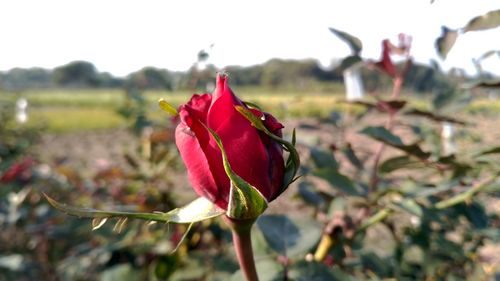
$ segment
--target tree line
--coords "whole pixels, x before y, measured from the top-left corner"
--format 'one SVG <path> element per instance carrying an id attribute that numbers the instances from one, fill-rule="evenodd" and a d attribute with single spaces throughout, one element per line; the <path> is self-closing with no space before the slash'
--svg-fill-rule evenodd
<path id="1" fill-rule="evenodd" d="M 195 66 L 183 72 L 153 67 L 145 67 L 124 77 L 116 77 L 107 72 L 100 72 L 92 63 L 84 61 L 74 61 L 53 69 L 35 68 L 16 68 L 0 73 L 0 89 L 8 91 L 20 91 L 28 89 L 53 88 L 121 88 L 152 89 L 172 91 L 177 90 L 196 90 L 206 88 L 206 85 L 212 82 L 216 72 L 221 70 L 212 65 L 208 65 L 202 71 Z M 251 86 L 271 88 L 306 90 L 316 89 L 314 90 L 328 89 L 328 85 L 343 83 L 343 76 L 340 67 L 325 69 L 315 60 L 294 60 L 272 59 L 264 63 L 251 66 L 229 66 L 222 69 L 230 75 L 232 84 L 236 86 Z M 413 64 L 406 75 L 405 88 L 417 92 L 429 92 L 437 88 L 446 87 L 448 79 L 439 69 L 420 64 Z M 391 83 L 390 78 L 370 67 L 365 67 L 360 71 L 367 91 L 375 91 L 389 87 Z"/>

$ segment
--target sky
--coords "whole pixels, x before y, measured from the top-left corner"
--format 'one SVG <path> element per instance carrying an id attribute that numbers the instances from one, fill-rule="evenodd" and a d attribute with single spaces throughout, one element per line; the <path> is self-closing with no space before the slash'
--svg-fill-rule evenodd
<path id="1" fill-rule="evenodd" d="M 350 54 L 349 48 L 327 29 L 331 27 L 351 33 L 363 41 L 362 57 L 369 59 L 379 59 L 381 50 L 381 40 L 388 38 L 396 42 L 397 34 L 406 33 L 413 37 L 412 55 L 417 62 L 427 63 L 432 59 L 437 60 L 444 70 L 453 67 L 463 68 L 474 75 L 473 59 L 490 50 L 500 50 L 500 28 L 479 32 L 472 32 L 461 35 L 445 61 L 437 57 L 434 41 L 440 34 L 442 24 L 452 28 L 461 28 L 472 18 L 492 10 L 500 9 L 500 0 L 437 0 L 432 4 L 427 0 L 383 0 L 277 1 L 264 0 L 242 1 L 236 0 L 204 1 L 186 0 L 180 1 L 130 0 L 1 0 L 0 5 L 0 70 L 8 70 L 15 67 L 36 67 L 53 68 L 77 60 L 85 60 L 93 63 L 99 71 L 105 71 L 117 76 L 123 76 L 147 66 L 151 66 L 173 70 L 187 70 L 196 61 L 198 50 L 205 49 L 210 51 L 210 62 L 221 68 L 228 65 L 250 65 L 262 63 L 272 58 L 296 59 L 313 58 L 319 60 L 324 67 Z M 492 57 L 483 63 L 484 69 L 500 75 L 500 58 Z"/>

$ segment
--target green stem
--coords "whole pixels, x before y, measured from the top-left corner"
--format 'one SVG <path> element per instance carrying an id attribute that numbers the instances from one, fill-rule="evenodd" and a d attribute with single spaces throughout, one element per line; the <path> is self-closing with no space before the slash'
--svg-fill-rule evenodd
<path id="1" fill-rule="evenodd" d="M 498 173 L 475 184 L 473 187 L 466 191 L 458 194 L 448 199 L 439 202 L 434 206 L 438 209 L 445 209 L 460 203 L 465 202 L 472 199 L 472 197 L 486 187 L 497 178 L 500 174 L 500 172 L 498 172 Z"/>
<path id="2" fill-rule="evenodd" d="M 259 281 L 255 265 L 253 254 L 251 239 L 251 229 L 256 219 L 240 220 L 234 219 L 224 216 L 224 219 L 227 225 L 231 228 L 234 247 L 239 264 L 246 281 Z"/>
<path id="3" fill-rule="evenodd" d="M 357 229 L 356 233 L 359 233 L 364 231 L 373 225 L 384 220 L 385 219 L 393 212 L 390 208 L 385 208 L 380 210 L 369 218 Z"/>

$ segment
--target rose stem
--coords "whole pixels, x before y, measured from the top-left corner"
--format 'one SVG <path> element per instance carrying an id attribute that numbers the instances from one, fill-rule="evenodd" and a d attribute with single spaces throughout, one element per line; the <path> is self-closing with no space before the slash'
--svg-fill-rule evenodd
<path id="1" fill-rule="evenodd" d="M 224 220 L 231 229 L 232 233 L 233 242 L 235 250 L 241 270 L 244 276 L 246 281 L 258 281 L 258 277 L 255 265 L 253 254 L 251 239 L 251 228 L 256 219 L 244 220 L 240 220 L 234 219 L 224 216 Z"/>

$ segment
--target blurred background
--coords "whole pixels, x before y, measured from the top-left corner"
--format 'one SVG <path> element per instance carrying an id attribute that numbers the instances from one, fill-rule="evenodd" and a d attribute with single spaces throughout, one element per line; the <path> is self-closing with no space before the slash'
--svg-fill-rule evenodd
<path id="1" fill-rule="evenodd" d="M 24 0 L 0 2 L 1 45 L 0 55 L 0 280 L 240 280 L 227 229 L 218 219 L 198 224 L 186 234 L 186 226 L 120 220 L 102 224 L 67 216 L 49 206 L 41 192 L 69 205 L 143 212 L 165 212 L 185 204 L 195 198 L 174 143 L 175 122 L 156 105 L 161 97 L 175 106 L 185 103 L 193 93 L 212 92 L 217 71 L 228 72 L 231 89 L 243 100 L 260 105 L 285 125 L 285 138 L 291 138 L 292 130 L 297 128 L 298 147 L 303 159 L 302 178 L 274 203 L 259 223 L 255 234 L 258 265 L 265 274 L 261 280 L 357 280 L 500 280 L 498 152 L 499 154 L 500 2 L 492 0 L 470 1 L 435 0 L 391 1 L 190 1 L 44 1 Z M 326 238 L 335 240 L 321 253 Z M 278 225 L 283 232 L 265 232 Z"/>

